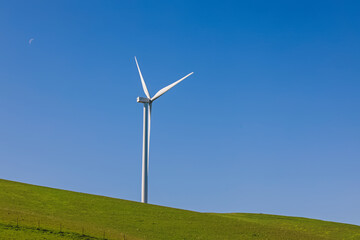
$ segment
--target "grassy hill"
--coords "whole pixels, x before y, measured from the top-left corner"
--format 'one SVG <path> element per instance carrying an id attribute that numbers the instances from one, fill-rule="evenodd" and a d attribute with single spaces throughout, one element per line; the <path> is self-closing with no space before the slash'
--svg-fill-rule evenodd
<path id="1" fill-rule="evenodd" d="M 215 240 L 236 239 L 277 240 L 308 239 L 319 240 L 360 239 L 360 226 L 300 218 L 260 214 L 244 214 L 240 213 L 228 214 L 202 213 L 171 208 L 87 194 L 43 187 L 4 180 L 0 180 L 0 239 L 122 239 L 135 240 L 146 239 L 187 240 L 194 239 Z"/>

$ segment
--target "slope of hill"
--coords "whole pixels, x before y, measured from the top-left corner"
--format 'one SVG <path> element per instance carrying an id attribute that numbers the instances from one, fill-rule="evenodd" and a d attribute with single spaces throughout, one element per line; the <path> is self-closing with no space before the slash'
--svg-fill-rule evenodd
<path id="1" fill-rule="evenodd" d="M 227 214 L 201 213 L 105 197 L 37 186 L 4 180 L 0 180 L 0 239 L 130 239 L 163 239 L 180 240 L 200 239 L 213 240 L 256 239 L 293 240 L 302 239 L 327 240 L 336 239 L 360 239 L 360 226 L 309 219 L 259 214 Z"/>

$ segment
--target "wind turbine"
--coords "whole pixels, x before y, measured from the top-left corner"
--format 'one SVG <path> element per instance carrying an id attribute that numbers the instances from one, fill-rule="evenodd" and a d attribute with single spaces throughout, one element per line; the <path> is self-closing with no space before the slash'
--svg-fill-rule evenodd
<path id="1" fill-rule="evenodd" d="M 155 100 L 168 91 L 176 85 L 194 73 L 192 72 L 182 78 L 158 91 L 152 98 L 150 95 L 143 77 L 138 63 L 135 56 L 135 60 L 140 77 L 142 85 L 146 98 L 142 97 L 137 97 L 137 103 L 143 103 L 143 138 L 142 161 L 142 178 L 141 201 L 143 203 L 148 203 L 148 183 L 149 161 L 149 152 L 150 130 L 150 126 L 151 114 L 152 104 Z"/>

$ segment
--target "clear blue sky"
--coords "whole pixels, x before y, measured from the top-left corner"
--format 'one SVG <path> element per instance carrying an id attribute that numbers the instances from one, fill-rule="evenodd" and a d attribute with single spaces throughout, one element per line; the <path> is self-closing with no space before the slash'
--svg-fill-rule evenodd
<path id="1" fill-rule="evenodd" d="M 142 106 L 136 102 L 136 96 L 144 96 L 134 60 L 136 54 L 151 94 L 192 71 L 193 75 L 157 100 L 153 105 L 150 160 L 149 203 L 200 211 L 268 213 L 316 218 L 351 223 L 360 225 L 360 66 L 360 3 L 354 1 L 172 1 L 0 1 L 0 178 L 65 189 L 139 201 L 141 178 Z"/>

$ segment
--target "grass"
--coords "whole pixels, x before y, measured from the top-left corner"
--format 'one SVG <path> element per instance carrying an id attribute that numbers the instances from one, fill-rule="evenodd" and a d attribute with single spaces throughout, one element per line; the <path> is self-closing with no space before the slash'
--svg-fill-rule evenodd
<path id="1" fill-rule="evenodd" d="M 179 240 L 201 239 L 206 240 L 247 239 L 266 240 L 295 240 L 299 239 L 328 240 L 336 240 L 343 239 L 360 240 L 360 226 L 323 221 L 311 219 L 260 214 L 248 214 L 242 213 L 226 214 L 202 213 L 153 205 L 105 197 L 37 186 L 4 180 L 0 180 L 0 239 L 119 239 L 136 240 L 145 239 L 150 240 L 154 239 Z"/>
<path id="2" fill-rule="evenodd" d="M 68 232 L 56 231 L 35 227 L 21 226 L 16 225 L 16 226 L 9 224 L 0 224 L 0 235 L 4 240 L 4 238 L 11 239 L 45 239 L 49 240 L 58 239 L 70 239 L 89 240 L 104 239 L 102 238 L 98 238 L 83 234 L 76 233 L 72 232 Z"/>

